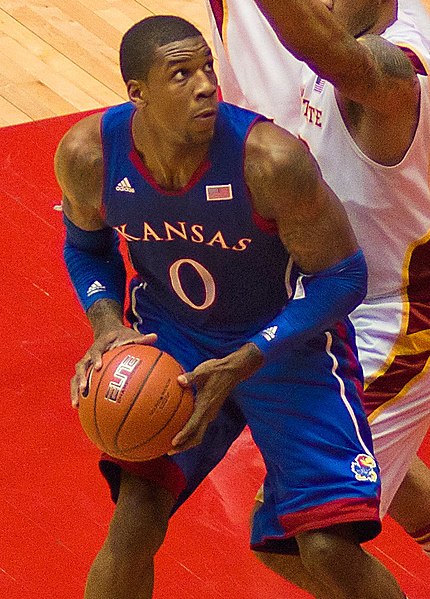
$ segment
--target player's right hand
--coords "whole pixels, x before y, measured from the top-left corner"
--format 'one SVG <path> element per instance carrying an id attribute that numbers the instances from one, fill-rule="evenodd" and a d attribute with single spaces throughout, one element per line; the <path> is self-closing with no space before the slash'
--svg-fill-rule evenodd
<path id="1" fill-rule="evenodd" d="M 217 359 L 210 359 L 200 364 L 191 372 L 181 374 L 177 379 L 181 386 L 193 388 L 196 390 L 196 396 L 193 413 L 183 428 L 172 440 L 172 448 L 167 454 L 173 455 L 199 445 L 202 441 L 208 426 L 216 417 L 224 402 L 237 385 L 248 378 L 263 365 L 263 356 L 259 349 L 252 343 L 246 343 L 242 347 L 223 358 Z"/>
<path id="2" fill-rule="evenodd" d="M 157 336 L 155 333 L 145 334 L 141 334 L 129 327 L 120 324 L 113 329 L 98 335 L 93 343 L 80 361 L 76 364 L 75 373 L 71 380 L 71 402 L 73 408 L 79 408 L 79 396 L 84 393 L 88 384 L 89 374 L 92 368 L 100 370 L 104 353 L 114 348 L 132 343 L 148 345 L 153 345 L 157 340 Z"/>

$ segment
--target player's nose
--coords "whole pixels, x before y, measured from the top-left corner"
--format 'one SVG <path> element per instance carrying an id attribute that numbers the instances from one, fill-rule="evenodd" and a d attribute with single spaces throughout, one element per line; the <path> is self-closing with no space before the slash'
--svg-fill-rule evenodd
<path id="1" fill-rule="evenodd" d="M 195 93 L 196 97 L 202 96 L 209 97 L 215 93 L 217 89 L 217 81 L 215 75 L 212 73 L 207 73 L 204 71 L 199 71 L 196 75 L 195 89 Z"/>

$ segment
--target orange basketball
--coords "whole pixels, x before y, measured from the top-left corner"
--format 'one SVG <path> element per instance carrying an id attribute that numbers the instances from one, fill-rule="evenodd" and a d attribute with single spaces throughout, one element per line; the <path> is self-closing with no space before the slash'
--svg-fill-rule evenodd
<path id="1" fill-rule="evenodd" d="M 177 376 L 184 371 L 178 362 L 168 354 L 152 346 L 129 344 L 106 352 L 103 356 L 103 367 L 98 371 L 91 369 L 87 390 L 79 398 L 79 416 L 82 427 L 89 438 L 101 450 L 114 457 L 130 461 L 143 461 L 158 457 L 166 453 L 171 447 L 171 441 L 189 419 L 193 410 L 193 395 L 191 390 L 182 388 L 177 381 Z"/>

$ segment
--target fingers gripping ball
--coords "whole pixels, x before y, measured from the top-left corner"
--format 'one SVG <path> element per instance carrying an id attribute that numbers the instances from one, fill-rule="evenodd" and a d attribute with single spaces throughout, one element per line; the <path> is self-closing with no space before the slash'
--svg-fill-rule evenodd
<path id="1" fill-rule="evenodd" d="M 182 388 L 176 380 L 183 370 L 178 362 L 168 354 L 150 346 L 132 344 L 113 349 L 103 354 L 103 365 L 100 371 L 93 369 L 90 373 L 87 389 L 79 398 L 79 418 L 84 431 L 99 449 L 114 457 L 130 461 L 142 461 L 159 457 L 171 449 L 171 442 L 174 437 L 185 425 L 193 412 L 193 395 L 191 390 Z"/>

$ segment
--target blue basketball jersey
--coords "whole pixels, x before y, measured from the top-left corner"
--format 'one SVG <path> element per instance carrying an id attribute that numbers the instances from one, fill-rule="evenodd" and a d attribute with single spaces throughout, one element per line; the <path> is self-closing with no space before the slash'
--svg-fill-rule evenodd
<path id="1" fill-rule="evenodd" d="M 182 190 L 171 192 L 159 188 L 134 148 L 131 132 L 132 104 L 125 104 L 106 111 L 102 121 L 105 174 L 103 199 L 107 223 L 126 238 L 131 259 L 138 274 L 131 291 L 132 312 L 130 320 L 140 332 L 155 332 L 158 336 L 157 347 L 171 354 L 188 372 L 206 360 L 227 355 L 270 321 L 284 307 L 295 285 L 296 270 L 288 267 L 289 257 L 278 236 L 258 227 L 244 179 L 244 151 L 247 136 L 254 123 L 264 117 L 221 102 L 208 158 Z M 380 488 L 378 468 L 372 453 L 370 430 L 360 401 L 362 374 L 357 360 L 353 329 L 347 318 L 328 331 L 315 336 L 303 348 L 287 349 L 235 388 L 209 426 L 201 443 L 187 451 L 148 462 L 126 462 L 104 455 L 100 466 L 110 484 L 114 501 L 118 498 L 121 468 L 165 488 L 177 498 L 175 509 L 184 502 L 225 454 L 247 423 L 266 465 L 265 502 L 255 517 L 252 539 L 253 548 L 287 552 L 297 551 L 296 534 L 351 521 L 359 543 L 374 537 L 380 529 L 378 502 Z"/>
<path id="2" fill-rule="evenodd" d="M 104 155 L 104 185 L 103 200 L 106 222 L 126 239 L 139 284 L 133 302 L 144 311 L 145 304 L 172 315 L 185 325 L 209 331 L 246 333 L 258 330 L 281 310 L 288 300 L 286 288 L 286 273 L 289 256 L 277 235 L 258 226 L 244 178 L 244 152 L 246 139 L 252 126 L 264 117 L 226 103 L 220 103 L 214 134 L 207 160 L 199 167 L 185 187 L 177 191 L 166 191 L 154 180 L 134 146 L 131 130 L 134 107 L 130 102 L 107 110 L 102 119 L 102 139 Z"/>

